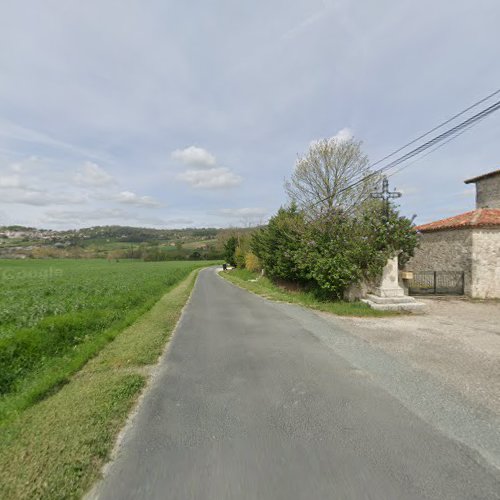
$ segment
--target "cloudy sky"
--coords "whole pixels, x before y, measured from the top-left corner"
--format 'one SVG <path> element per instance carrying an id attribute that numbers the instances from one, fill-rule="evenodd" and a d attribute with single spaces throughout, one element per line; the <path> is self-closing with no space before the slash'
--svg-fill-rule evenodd
<path id="1" fill-rule="evenodd" d="M 3 0 L 0 5 L 0 224 L 17 224 L 54 228 L 115 224 L 167 227 L 240 225 L 264 220 L 286 201 L 282 182 L 292 171 L 298 153 L 304 152 L 313 139 L 350 134 L 361 140 L 372 162 L 500 87 L 499 0 L 371 0 L 259 0 L 251 2 L 216 0 L 197 2 L 161 0 Z M 400 204 L 405 215 L 417 214 L 419 223 L 473 209 L 474 197 L 462 180 L 500 167 L 500 111 L 458 138 L 389 179 L 404 195 Z"/>

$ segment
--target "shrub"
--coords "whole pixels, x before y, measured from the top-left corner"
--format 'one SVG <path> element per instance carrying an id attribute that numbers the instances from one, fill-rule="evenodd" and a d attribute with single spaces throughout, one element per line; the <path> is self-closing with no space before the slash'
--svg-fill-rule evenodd
<path id="1" fill-rule="evenodd" d="M 238 246 L 235 251 L 234 256 L 234 262 L 238 268 L 244 268 L 246 263 L 245 260 L 245 253 L 241 246 Z"/>
<path id="2" fill-rule="evenodd" d="M 235 263 L 235 254 L 238 243 L 238 239 L 234 236 L 232 236 L 228 238 L 228 239 L 224 244 L 224 257 L 227 262 L 232 265 L 236 264 Z"/>
<path id="3" fill-rule="evenodd" d="M 277 214 L 271 218 L 267 226 L 261 229 L 252 235 L 251 248 L 260 261 L 268 276 L 272 279 L 280 279 L 292 281 L 305 282 L 306 278 L 304 273 L 297 263 L 296 254 L 300 247 L 305 229 L 305 223 L 303 215 L 293 203 L 289 208 L 280 208 Z"/>
<path id="4" fill-rule="evenodd" d="M 305 222 L 304 216 L 293 205 L 288 208 L 281 208 L 275 216 L 271 218 L 268 225 L 253 236 L 252 249 L 261 261 L 269 277 L 274 280 L 285 280 L 307 285 L 315 294 L 325 298 L 341 298 L 347 287 L 364 279 L 370 280 L 379 276 L 388 257 L 400 251 L 400 260 L 404 262 L 413 253 L 417 240 L 411 221 L 392 210 L 386 215 L 381 204 L 370 202 L 353 215 L 340 212 Z"/>
<path id="5" fill-rule="evenodd" d="M 245 268 L 250 271 L 253 272 L 257 272 L 261 271 L 262 268 L 260 262 L 258 258 L 253 252 L 249 251 L 245 254 Z"/>

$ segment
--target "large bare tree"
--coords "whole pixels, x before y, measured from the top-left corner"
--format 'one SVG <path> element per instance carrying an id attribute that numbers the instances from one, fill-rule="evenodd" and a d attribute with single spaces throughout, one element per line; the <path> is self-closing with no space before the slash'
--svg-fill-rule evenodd
<path id="1" fill-rule="evenodd" d="M 373 176 L 348 189 L 350 185 L 362 179 L 371 173 L 368 164 L 368 157 L 361 151 L 361 142 L 352 138 L 346 139 L 335 137 L 321 140 L 312 143 L 307 153 L 298 157 L 291 179 L 285 181 L 285 189 L 291 201 L 293 201 L 311 217 L 330 214 L 340 211 L 350 211 L 361 204 L 375 187 L 378 180 L 377 176 Z"/>

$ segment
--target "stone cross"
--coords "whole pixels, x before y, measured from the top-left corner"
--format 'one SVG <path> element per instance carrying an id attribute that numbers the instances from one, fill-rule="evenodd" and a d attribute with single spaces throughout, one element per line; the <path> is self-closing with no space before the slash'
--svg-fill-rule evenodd
<path id="1" fill-rule="evenodd" d="M 383 176 L 382 187 L 381 192 L 375 192 L 371 194 L 371 197 L 381 199 L 385 202 L 385 208 L 386 216 L 390 215 L 389 214 L 389 206 L 390 200 L 401 197 L 402 193 L 395 191 L 389 191 L 389 183 L 387 177 Z"/>

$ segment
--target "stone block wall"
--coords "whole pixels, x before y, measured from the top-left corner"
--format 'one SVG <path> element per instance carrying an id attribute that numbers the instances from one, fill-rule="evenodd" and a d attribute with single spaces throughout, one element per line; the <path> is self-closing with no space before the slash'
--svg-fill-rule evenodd
<path id="1" fill-rule="evenodd" d="M 476 181 L 476 208 L 500 208 L 500 175 L 496 175 L 489 177 Z"/>
<path id="2" fill-rule="evenodd" d="M 464 286 L 466 295 L 471 295 L 472 273 L 472 256 L 473 238 L 471 229 L 460 229 L 458 230 L 447 230 L 423 233 L 419 235 L 419 248 L 416 249 L 415 254 L 405 266 L 405 270 L 412 271 L 464 271 Z"/>
<path id="3" fill-rule="evenodd" d="M 493 228 L 489 229 L 474 229 L 472 237 L 472 273 L 471 296 L 475 298 L 500 298 L 500 228 Z"/>

